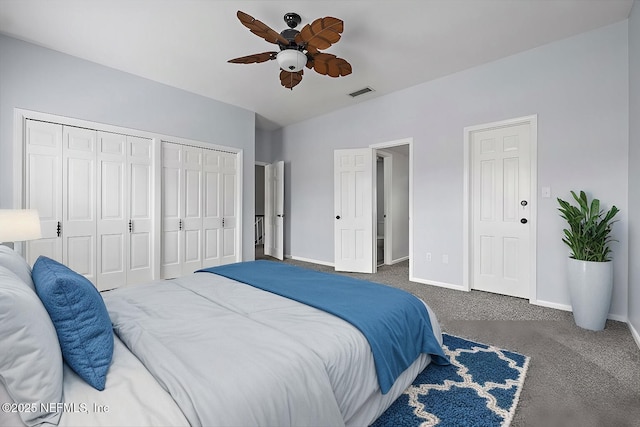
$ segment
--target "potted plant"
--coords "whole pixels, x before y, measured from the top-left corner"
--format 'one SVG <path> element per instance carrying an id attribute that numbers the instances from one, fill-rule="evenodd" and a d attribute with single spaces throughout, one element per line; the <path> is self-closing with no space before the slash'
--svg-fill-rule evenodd
<path id="1" fill-rule="evenodd" d="M 568 283 L 574 319 L 577 325 L 583 328 L 591 330 L 600 330 L 604 328 L 610 307 L 613 285 L 613 266 L 611 260 L 611 250 L 609 246 L 611 242 L 615 241 L 611 236 L 613 219 L 620 210 L 614 205 L 606 212 L 600 208 L 600 201 L 594 198 L 590 203 L 584 191 L 580 191 L 579 195 L 572 191 L 570 192 L 577 203 L 577 207 L 558 197 L 560 215 L 567 221 L 569 228 L 563 230 L 565 235 L 562 240 L 571 250 L 568 262 Z"/>

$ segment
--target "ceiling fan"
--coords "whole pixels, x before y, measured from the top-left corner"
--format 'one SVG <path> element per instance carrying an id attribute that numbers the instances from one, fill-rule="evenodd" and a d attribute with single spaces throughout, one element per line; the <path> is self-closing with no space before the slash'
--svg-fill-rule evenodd
<path id="1" fill-rule="evenodd" d="M 288 28 L 278 33 L 265 24 L 242 11 L 238 11 L 237 16 L 241 23 L 254 34 L 269 42 L 279 46 L 280 52 L 271 51 L 250 55 L 229 60 L 228 62 L 244 64 L 265 62 L 269 60 L 276 59 L 281 69 L 280 76 L 281 85 L 292 90 L 302 79 L 304 66 L 314 70 L 320 74 L 335 77 L 350 75 L 353 69 L 347 61 L 332 54 L 325 53 L 320 51 L 328 48 L 339 41 L 344 28 L 343 20 L 332 17 L 320 18 L 304 26 L 300 32 L 294 28 L 301 22 L 301 17 L 296 13 L 288 13 L 283 16 Z"/>

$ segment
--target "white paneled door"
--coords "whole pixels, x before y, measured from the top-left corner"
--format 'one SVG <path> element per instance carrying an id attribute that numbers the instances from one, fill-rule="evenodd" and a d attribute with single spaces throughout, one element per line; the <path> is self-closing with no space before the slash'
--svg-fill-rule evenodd
<path id="1" fill-rule="evenodd" d="M 25 207 L 37 210 L 40 217 L 42 235 L 41 239 L 29 241 L 26 245 L 26 258 L 30 265 L 34 264 L 39 255 L 46 256 L 59 262 L 63 262 L 61 233 L 62 205 L 62 125 L 46 122 L 27 120 L 25 126 L 25 176 L 30 178 L 25 183 Z"/>
<path id="2" fill-rule="evenodd" d="M 207 267 L 239 261 L 238 215 L 237 208 L 238 189 L 237 168 L 237 154 L 163 141 L 162 146 L 162 239 L 161 272 L 162 278 L 171 278 L 189 274 L 203 267 Z"/>
<path id="3" fill-rule="evenodd" d="M 284 256 L 283 240 L 284 226 L 284 161 L 279 161 L 265 166 L 265 233 L 264 254 L 282 260 Z"/>
<path id="4" fill-rule="evenodd" d="M 473 231 L 472 252 L 472 287 L 475 289 L 524 298 L 528 298 L 530 293 L 531 196 L 530 191 L 531 168 L 530 163 L 530 123 L 509 126 L 471 132 L 472 206 L 472 227 Z"/>
<path id="5" fill-rule="evenodd" d="M 153 276 L 153 236 L 151 232 L 153 221 L 152 193 L 153 183 L 153 151 L 151 139 L 27 119 L 25 125 L 25 206 L 39 211 L 44 239 L 27 242 L 26 255 L 29 262 L 33 264 L 39 255 L 45 255 L 62 263 L 86 277 L 100 290 L 151 280 Z"/>
<path id="6" fill-rule="evenodd" d="M 98 132 L 98 154 L 97 158 L 99 172 L 97 176 L 99 197 L 98 204 L 98 219 L 97 224 L 98 236 L 97 249 L 98 279 L 96 283 L 99 288 L 126 283 L 126 264 L 127 229 L 129 217 L 127 213 L 126 180 L 126 159 L 127 155 L 125 135 L 103 132 Z"/>
<path id="7" fill-rule="evenodd" d="M 152 143 L 150 139 L 105 132 L 98 132 L 98 186 L 97 254 L 98 274 L 96 284 L 99 289 L 109 289 L 127 284 L 132 284 L 150 281 L 153 276 L 152 236 L 151 232 L 153 219 L 151 202 L 152 186 Z"/>
<path id="8" fill-rule="evenodd" d="M 221 195 L 218 202 L 222 204 L 222 240 L 219 244 L 219 250 L 221 255 L 218 261 L 219 264 L 225 264 L 240 261 L 239 228 L 239 215 L 237 202 L 239 197 L 238 178 L 238 158 L 236 154 L 219 152 L 218 154 L 220 169 L 221 185 L 220 187 Z M 207 200 L 212 196 L 207 195 L 206 198 L 207 203 L 212 203 Z M 206 263 L 205 266 L 210 266 L 214 264 Z"/>
<path id="9" fill-rule="evenodd" d="M 334 150 L 334 253 L 335 257 L 334 266 L 336 271 L 371 273 L 375 272 L 374 231 L 374 204 L 375 200 L 373 183 L 376 182 L 374 150 L 370 148 L 358 149 Z"/>
<path id="10" fill-rule="evenodd" d="M 183 194 L 182 149 L 180 145 L 162 142 L 162 177 L 161 181 L 162 189 L 162 202 L 161 207 L 162 211 L 161 278 L 177 277 L 182 275 L 182 261 L 184 250 L 184 241 L 181 237 L 183 208 L 182 203 Z"/>
<path id="11" fill-rule="evenodd" d="M 203 149 L 204 162 L 203 169 L 203 266 L 208 267 L 235 262 L 237 258 L 236 234 L 237 230 L 236 196 L 237 192 L 236 185 L 236 155 L 213 150 Z"/>
<path id="12" fill-rule="evenodd" d="M 195 147 L 184 146 L 182 154 L 183 160 L 183 179 L 184 185 L 183 190 L 184 197 L 181 204 L 183 210 L 182 219 L 182 231 L 184 238 L 184 256 L 181 275 L 190 274 L 202 267 L 202 234 L 203 222 L 202 199 L 202 172 L 203 156 L 202 149 Z"/>
<path id="13" fill-rule="evenodd" d="M 97 134 L 95 130 L 74 127 L 64 126 L 63 131 L 63 207 L 62 235 L 63 241 L 63 261 L 70 268 L 96 284 L 97 259 L 96 254 L 96 160 Z"/>

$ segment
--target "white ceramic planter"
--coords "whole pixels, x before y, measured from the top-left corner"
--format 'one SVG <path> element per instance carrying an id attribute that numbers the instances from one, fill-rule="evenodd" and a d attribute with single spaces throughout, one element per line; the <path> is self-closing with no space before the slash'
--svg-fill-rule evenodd
<path id="1" fill-rule="evenodd" d="M 578 326 L 587 329 L 597 331 L 604 329 L 605 324 L 610 308 L 613 285 L 613 262 L 598 262 L 584 261 L 568 258 L 568 272 L 567 276 L 574 319 Z"/>

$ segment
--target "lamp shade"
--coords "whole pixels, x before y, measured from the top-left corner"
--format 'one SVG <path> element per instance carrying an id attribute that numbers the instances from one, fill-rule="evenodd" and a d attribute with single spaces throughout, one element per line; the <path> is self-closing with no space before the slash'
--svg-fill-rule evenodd
<path id="1" fill-rule="evenodd" d="M 40 219 L 37 210 L 33 209 L 0 209 L 0 242 L 10 242 L 31 240 L 41 238 L 41 234 Z"/>
<path id="2" fill-rule="evenodd" d="M 306 55 L 302 52 L 298 50 L 294 49 L 286 49 L 281 51 L 277 54 L 276 59 L 281 69 L 285 71 L 292 72 L 297 72 L 303 69 L 304 66 L 306 65 L 307 59 Z"/>

